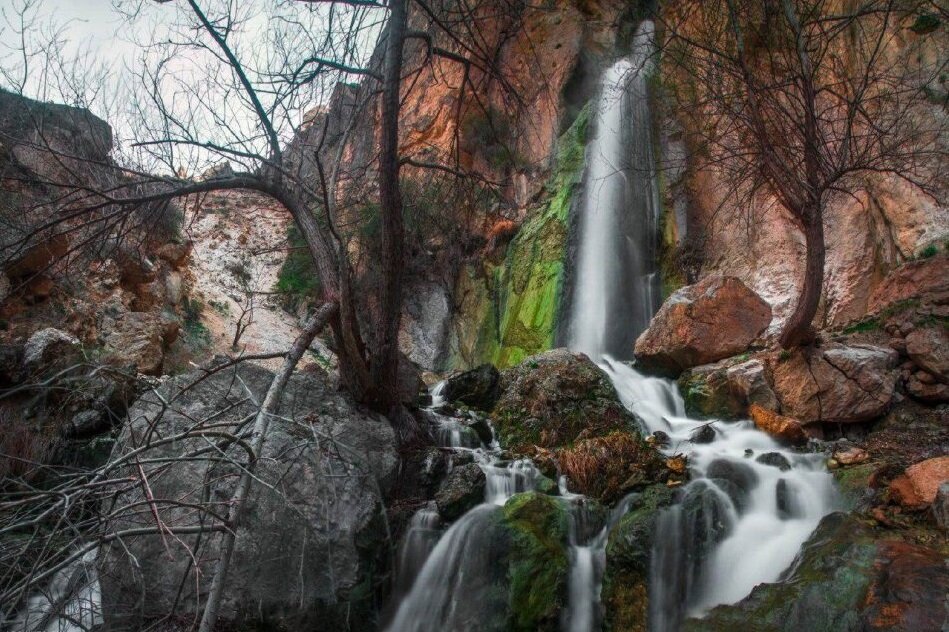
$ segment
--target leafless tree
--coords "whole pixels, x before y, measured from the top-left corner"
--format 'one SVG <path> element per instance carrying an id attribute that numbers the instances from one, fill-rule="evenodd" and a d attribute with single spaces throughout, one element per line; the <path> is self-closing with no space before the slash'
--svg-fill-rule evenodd
<path id="1" fill-rule="evenodd" d="M 947 62 L 946 28 L 921 28 L 920 23 L 940 22 L 938 3 L 919 0 L 864 0 L 848 3 L 817 0 L 675 2 L 664 12 L 662 57 L 673 70 L 664 84 L 687 128 L 687 139 L 699 168 L 714 171 L 730 188 L 730 199 L 739 209 L 750 209 L 755 196 L 764 193 L 775 197 L 805 235 L 806 270 L 796 305 L 779 339 L 784 348 L 804 344 L 813 338 L 812 322 L 821 298 L 825 262 L 824 211 L 838 196 L 853 196 L 875 177 L 900 178 L 932 197 L 945 197 L 939 177 L 947 171 L 945 97 L 937 97 Z"/>

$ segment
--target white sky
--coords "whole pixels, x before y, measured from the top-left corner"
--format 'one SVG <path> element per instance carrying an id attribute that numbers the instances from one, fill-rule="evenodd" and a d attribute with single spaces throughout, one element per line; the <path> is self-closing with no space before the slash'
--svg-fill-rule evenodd
<path id="1" fill-rule="evenodd" d="M 148 105 L 147 95 L 155 90 L 131 79 L 145 67 L 153 68 L 160 57 L 157 50 L 147 62 L 143 60 L 143 44 L 172 36 L 181 41 L 173 28 L 194 20 L 182 2 L 157 3 L 152 0 L 0 0 L 0 68 L 9 73 L 0 77 L 0 87 L 18 89 L 31 98 L 86 106 L 113 126 L 118 142 L 127 150 L 130 139 L 146 141 L 150 133 L 141 124 L 158 110 Z M 259 128 L 255 118 L 238 93 L 224 91 L 214 80 L 230 78 L 229 70 L 206 51 L 190 49 L 176 51 L 157 93 L 171 108 L 189 104 L 185 116 L 204 138 L 220 144 L 258 136 Z M 273 0 L 231 0 L 239 13 L 249 18 L 227 39 L 250 73 L 251 68 L 270 68 L 276 59 L 298 60 L 310 55 L 330 22 L 325 18 L 326 6 L 291 3 L 280 9 Z M 22 58 L 15 11 L 26 2 L 34 2 L 34 26 L 27 34 L 27 48 L 35 50 L 50 39 L 54 24 L 63 41 L 62 56 L 68 63 L 45 63 L 42 53 L 31 63 L 27 81 L 22 83 Z M 302 113 L 326 98 L 337 78 L 327 77 L 299 97 L 284 115 L 278 131 L 286 141 L 288 128 L 300 123 Z M 71 76 L 90 77 L 90 87 L 64 89 L 46 68 L 68 68 L 70 60 L 81 59 Z M 371 49 L 379 29 L 370 25 L 359 39 L 359 50 L 366 56 Z M 225 0 L 199 0 L 211 20 Z M 172 160 L 182 163 L 202 162 L 183 149 Z M 286 26 L 272 15 L 301 20 L 307 27 Z M 347 21 L 337 16 L 332 25 L 334 32 L 346 34 Z M 104 85 L 99 73 L 107 72 L 107 87 L 88 103 L 94 87 Z M 130 24 L 123 14 L 141 7 L 143 12 Z M 146 117 L 132 107 L 145 101 Z M 380 14 L 374 13 L 361 26 L 380 20 Z M 158 120 L 150 120 L 151 133 L 157 135 Z M 273 25 L 287 30 L 274 39 Z M 189 37 L 196 31 L 185 30 Z M 211 39 L 202 33 L 205 43 Z"/>

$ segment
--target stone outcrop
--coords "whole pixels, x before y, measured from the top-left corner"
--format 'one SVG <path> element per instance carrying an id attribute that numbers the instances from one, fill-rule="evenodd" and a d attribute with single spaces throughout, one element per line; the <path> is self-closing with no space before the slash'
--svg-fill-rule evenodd
<path id="1" fill-rule="evenodd" d="M 892 401 L 897 378 L 896 365 L 898 355 L 893 349 L 868 345 L 853 345 L 829 344 L 819 348 L 800 349 L 787 354 L 773 354 L 770 364 L 774 391 L 780 403 L 782 414 L 792 417 L 805 424 L 818 421 L 844 423 L 871 420 L 884 414 Z"/>
<path id="2" fill-rule="evenodd" d="M 949 336 L 945 326 L 933 326 L 913 329 L 905 338 L 906 352 L 910 359 L 918 366 L 944 384 L 949 383 Z"/>
<path id="3" fill-rule="evenodd" d="M 900 475 L 891 482 L 889 488 L 894 499 L 902 505 L 912 509 L 924 508 L 932 504 L 935 500 L 940 486 L 949 480 L 949 455 L 925 460 L 914 464 L 906 469 L 904 474 Z"/>
<path id="4" fill-rule="evenodd" d="M 678 379 L 679 387 L 685 401 L 687 412 L 701 416 L 728 419 L 738 418 L 746 415 L 749 405 L 754 405 L 771 410 L 778 410 L 779 404 L 770 383 L 765 364 L 760 358 L 743 359 L 740 355 L 738 358 L 727 359 L 714 364 L 697 366 L 684 372 Z"/>
<path id="5" fill-rule="evenodd" d="M 279 629 L 339 627 L 343 629 L 374 629 L 373 588 L 380 579 L 372 574 L 378 560 L 384 560 L 385 532 L 381 494 L 392 481 L 398 462 L 393 431 L 384 418 L 361 411 L 343 396 L 316 378 L 299 375 L 292 377 L 267 439 L 241 524 L 221 608 L 220 623 L 238 627 L 245 621 L 265 622 Z M 145 621 L 171 612 L 192 617 L 203 606 L 221 539 L 220 533 L 174 535 L 175 543 L 167 549 L 161 536 L 130 538 L 101 547 L 98 562 L 106 623 L 113 627 L 138 629 Z M 210 375 L 188 390 L 182 388 L 206 374 L 199 371 L 168 381 L 159 388 L 162 397 L 173 404 L 165 410 L 156 394 L 146 395 L 134 405 L 114 451 L 116 459 L 148 439 L 182 434 L 213 414 L 216 430 L 236 433 L 269 386 L 274 374 L 262 368 L 246 364 Z M 168 465 L 143 465 L 153 497 L 199 503 L 205 483 L 211 499 L 219 503 L 231 497 L 236 479 L 234 467 L 193 460 Z M 193 527 L 212 520 L 187 507 L 160 503 L 154 510 L 166 526 Z M 154 516 L 132 508 L 118 511 L 109 524 L 110 533 L 155 526 Z M 148 456 L 173 458 L 208 445 L 209 438 L 193 437 L 153 446 Z M 118 491 L 115 508 L 143 500 L 141 486 L 135 485 Z M 247 454 L 231 441 L 219 446 L 241 463 Z M 198 566 L 192 567 L 192 546 Z M 209 465 L 214 476 L 205 478 Z"/>
<path id="6" fill-rule="evenodd" d="M 912 299 L 928 299 L 945 300 L 949 295 L 949 257 L 941 254 L 931 258 L 911 261 L 895 269 L 883 280 L 870 297 L 867 309 L 868 313 L 875 313 L 889 306 Z"/>
<path id="7" fill-rule="evenodd" d="M 580 439 L 604 435 L 614 430 L 629 431 L 636 429 L 634 418 L 622 405 L 614 388 L 607 377 L 587 356 L 564 349 L 558 349 L 527 358 L 518 365 L 502 372 L 501 395 L 491 416 L 505 449 L 529 452 L 532 446 L 550 449 L 569 445 Z"/>
<path id="8" fill-rule="evenodd" d="M 771 308 L 764 300 L 735 277 L 710 276 L 696 284 L 680 289 L 667 299 L 651 322 L 649 328 L 636 340 L 635 353 L 638 361 L 644 368 L 676 374 L 688 368 L 721 360 L 745 351 L 767 328 L 771 321 Z"/>
<path id="9" fill-rule="evenodd" d="M 485 364 L 474 369 L 449 377 L 446 381 L 441 394 L 447 402 L 458 403 L 483 411 L 491 411 L 500 396 L 501 375 L 493 365 Z"/>

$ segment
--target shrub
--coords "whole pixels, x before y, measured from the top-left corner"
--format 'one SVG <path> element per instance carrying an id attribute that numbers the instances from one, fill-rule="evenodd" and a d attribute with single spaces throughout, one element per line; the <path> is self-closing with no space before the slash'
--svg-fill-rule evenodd
<path id="1" fill-rule="evenodd" d="M 275 287 L 275 291 L 283 295 L 283 305 L 285 309 L 294 310 L 320 291 L 320 282 L 314 265 L 305 241 L 299 230 L 294 224 L 288 230 L 287 239 L 290 249 L 280 269 Z"/>

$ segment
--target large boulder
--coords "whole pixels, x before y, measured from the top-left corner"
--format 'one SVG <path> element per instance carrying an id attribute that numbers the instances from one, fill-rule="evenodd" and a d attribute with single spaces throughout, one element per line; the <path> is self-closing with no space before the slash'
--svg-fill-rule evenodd
<path id="1" fill-rule="evenodd" d="M 802 549 L 789 574 L 778 583 L 758 585 L 748 597 L 735 604 L 715 607 L 703 619 L 687 619 L 683 629 L 689 632 L 749 629 L 749 621 L 757 632 L 842 632 L 939 630 L 944 622 L 944 599 L 949 587 L 949 575 L 945 572 L 942 556 L 935 550 L 899 541 L 875 540 L 873 532 L 856 518 L 846 514 L 834 513 L 824 518 Z"/>
<path id="2" fill-rule="evenodd" d="M 374 629 L 373 591 L 379 580 L 373 572 L 386 558 L 382 494 L 393 479 L 398 463 L 394 433 L 385 418 L 363 411 L 319 379 L 298 374 L 291 379 L 270 428 L 237 532 L 237 540 L 221 605 L 219 624 L 232 630 L 250 626 L 272 629 Z M 181 533 L 124 537 L 102 545 L 98 560 L 104 615 L 109 629 L 142 629 L 146 621 L 172 613 L 190 620 L 203 609 L 221 542 L 221 532 L 187 532 L 219 521 L 194 507 L 208 497 L 211 511 L 226 515 L 239 471 L 234 463 L 220 461 L 224 454 L 242 464 L 248 457 L 233 437 L 242 435 L 273 378 L 271 371 L 246 363 L 210 374 L 200 370 L 169 381 L 134 404 L 112 455 L 116 460 L 139 448 L 138 458 L 110 472 L 114 480 L 132 481 L 118 486 L 105 508 L 111 515 L 107 533 L 116 535 L 136 529 L 155 529 L 157 520 Z M 210 424 L 208 436 L 182 437 L 183 433 L 196 431 L 202 423 Z M 144 488 L 156 502 L 144 512 Z M 191 452 L 202 452 L 208 460 L 181 458 Z"/>
<path id="3" fill-rule="evenodd" d="M 473 507 L 483 502 L 485 497 L 486 477 L 481 467 L 476 463 L 469 463 L 452 469 L 442 483 L 435 496 L 435 502 L 440 516 L 449 522 L 458 518 Z"/>
<path id="4" fill-rule="evenodd" d="M 604 372 L 585 355 L 562 349 L 555 350 L 529 357 L 520 364 L 502 372 L 501 395 L 491 415 L 494 425 L 500 436 L 502 446 L 517 452 L 530 453 L 532 446 L 550 449 L 570 445 L 579 439 L 605 435 L 615 430 L 636 430 L 635 420 L 621 403 L 615 389 Z"/>
<path id="5" fill-rule="evenodd" d="M 121 312 L 114 320 L 110 319 L 104 328 L 106 332 L 103 340 L 107 362 L 117 366 L 135 366 L 138 372 L 147 375 L 159 375 L 162 371 L 165 351 L 179 335 L 178 321 L 170 317 L 150 312 Z"/>
<path id="6" fill-rule="evenodd" d="M 682 373 L 678 380 L 679 386 L 685 402 L 687 412 L 694 415 L 727 419 L 740 418 L 746 414 L 750 405 L 755 405 L 775 411 L 779 405 L 769 382 L 764 363 L 759 358 L 743 359 L 739 356 L 712 364 L 695 367 Z"/>
<path id="7" fill-rule="evenodd" d="M 33 374 L 56 368 L 62 369 L 81 359 L 81 348 L 79 340 L 66 332 L 50 327 L 38 331 L 32 334 L 23 347 L 22 362 L 23 368 L 27 374 Z"/>
<path id="8" fill-rule="evenodd" d="M 915 328 L 905 337 L 906 352 L 916 365 L 933 376 L 940 382 L 949 384 L 949 334 L 944 326 Z"/>
<path id="9" fill-rule="evenodd" d="M 805 424 L 821 421 L 835 423 L 859 422 L 873 419 L 885 414 L 892 400 L 898 374 L 895 369 L 898 358 L 897 352 L 890 348 L 859 344 L 848 345 L 831 344 L 818 348 L 805 348 L 773 355 L 769 361 L 773 382 L 773 389 L 780 403 L 782 414 L 796 419 Z"/>
<path id="10" fill-rule="evenodd" d="M 944 483 L 949 481 L 949 455 L 930 459 L 914 464 L 906 469 L 904 474 L 900 475 L 890 483 L 889 490 L 892 498 L 909 509 L 919 509 L 927 507 L 935 501 L 940 486 Z"/>
<path id="11" fill-rule="evenodd" d="M 636 341 L 635 354 L 638 361 L 645 368 L 675 375 L 688 368 L 721 360 L 742 352 L 765 331 L 772 319 L 771 306 L 736 277 L 712 275 L 693 285 L 682 288 L 668 298 L 654 317 L 649 327 Z"/>
<path id="12" fill-rule="evenodd" d="M 441 393 L 445 400 L 449 402 L 458 402 L 483 411 L 490 411 L 494 406 L 500 394 L 501 375 L 492 364 L 484 364 L 476 368 L 447 378 Z"/>

